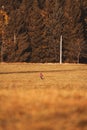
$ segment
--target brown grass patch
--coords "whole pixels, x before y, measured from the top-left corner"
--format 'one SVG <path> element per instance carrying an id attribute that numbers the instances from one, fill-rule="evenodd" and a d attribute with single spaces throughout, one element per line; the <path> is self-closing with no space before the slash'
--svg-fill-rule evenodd
<path id="1" fill-rule="evenodd" d="M 21 64 L 0 64 L 0 130 L 87 130 L 87 82 L 86 84 L 87 78 L 87 66 L 85 65 L 68 64 L 63 65 L 55 64 L 23 64 L 19 63 Z M 43 72 L 45 79 L 43 80 L 40 79 L 39 74 L 41 71 Z"/>

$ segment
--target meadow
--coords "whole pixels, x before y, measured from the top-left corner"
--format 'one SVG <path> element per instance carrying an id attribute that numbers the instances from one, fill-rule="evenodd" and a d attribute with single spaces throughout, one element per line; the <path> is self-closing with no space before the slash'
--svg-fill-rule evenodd
<path id="1" fill-rule="evenodd" d="M 0 64 L 0 130 L 87 130 L 87 65 L 83 64 L 42 64 L 36 63 L 38 64 L 30 63 L 31 64 L 25 63 L 4 63 Z M 42 72 L 44 76 L 44 77 L 43 81 L 40 77 L 40 72 Z"/>

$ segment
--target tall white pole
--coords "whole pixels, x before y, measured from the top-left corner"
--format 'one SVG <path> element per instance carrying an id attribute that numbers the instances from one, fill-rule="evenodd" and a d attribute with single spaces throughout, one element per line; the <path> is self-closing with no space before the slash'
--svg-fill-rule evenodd
<path id="1" fill-rule="evenodd" d="M 14 31 L 14 44 L 16 44 L 16 35 Z"/>
<path id="2" fill-rule="evenodd" d="M 60 64 L 62 64 L 62 34 L 60 37 Z"/>

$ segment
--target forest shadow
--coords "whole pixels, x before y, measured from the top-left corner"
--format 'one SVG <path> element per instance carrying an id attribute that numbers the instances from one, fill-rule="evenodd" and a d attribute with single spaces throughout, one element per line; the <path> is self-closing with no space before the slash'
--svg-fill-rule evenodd
<path id="1" fill-rule="evenodd" d="M 51 73 L 62 72 L 67 72 L 80 71 L 87 71 L 87 69 L 76 69 L 70 70 L 72 69 L 68 70 L 47 70 L 39 71 L 41 70 L 37 71 L 19 71 L 7 72 L 0 72 L 0 74 L 21 74 L 25 73 L 23 74 L 32 73 L 38 73 L 42 72 L 46 73 L 47 72 L 48 73 L 53 72 Z"/>

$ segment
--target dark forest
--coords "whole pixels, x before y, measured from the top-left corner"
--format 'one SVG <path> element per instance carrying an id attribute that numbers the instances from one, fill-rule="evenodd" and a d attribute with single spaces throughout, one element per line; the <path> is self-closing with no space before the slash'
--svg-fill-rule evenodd
<path id="1" fill-rule="evenodd" d="M 59 63 L 60 57 L 60 37 L 62 34 L 62 48 L 63 58 L 62 56 L 63 63 L 87 63 L 87 0 L 0 0 L 0 62 L 21 62 L 48 63 L 52 62 L 53 63 Z"/>

